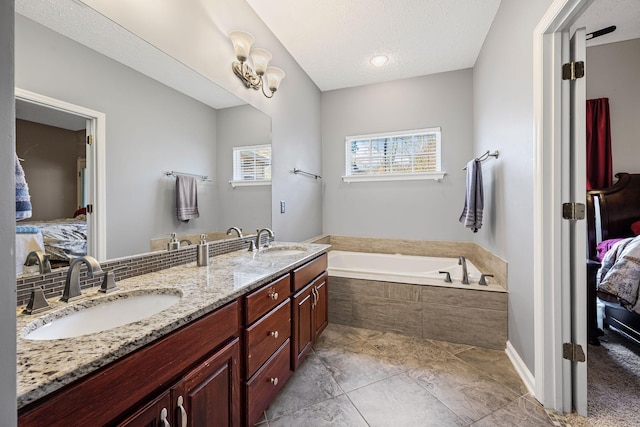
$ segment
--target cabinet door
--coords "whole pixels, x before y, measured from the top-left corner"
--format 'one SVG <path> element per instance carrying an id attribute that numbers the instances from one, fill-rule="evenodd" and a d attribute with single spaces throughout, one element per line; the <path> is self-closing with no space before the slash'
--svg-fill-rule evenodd
<path id="1" fill-rule="evenodd" d="M 325 273 L 317 279 L 314 283 L 316 298 L 314 309 L 314 343 L 328 325 L 328 289 L 327 285 L 328 281 L 328 274 Z"/>
<path id="2" fill-rule="evenodd" d="M 184 426 L 195 427 L 240 426 L 240 395 L 239 340 L 236 338 L 187 374 L 178 384 L 171 389 L 171 398 L 174 409 L 174 422 L 172 426 Z"/>
<path id="3" fill-rule="evenodd" d="M 171 420 L 171 401 L 169 391 L 166 391 L 161 395 L 122 422 L 117 424 L 118 427 L 168 427 Z"/>
<path id="4" fill-rule="evenodd" d="M 313 304 L 314 302 L 313 285 L 312 283 L 293 296 L 293 338 L 292 367 L 294 371 L 297 368 L 307 354 L 311 349 L 315 333 L 313 326 Z"/>

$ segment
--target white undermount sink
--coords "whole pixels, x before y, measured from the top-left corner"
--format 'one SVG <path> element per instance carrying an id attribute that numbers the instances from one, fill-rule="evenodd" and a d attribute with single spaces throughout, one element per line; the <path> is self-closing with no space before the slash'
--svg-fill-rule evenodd
<path id="1" fill-rule="evenodd" d="M 24 334 L 23 338 L 30 340 L 50 340 L 76 337 L 104 331 L 138 321 L 142 320 L 159 313 L 180 301 L 182 295 L 179 289 L 172 293 L 149 293 L 129 295 L 123 294 L 118 298 L 112 298 L 106 297 L 88 301 L 89 306 L 76 310 L 72 307 L 66 308 L 60 311 L 69 311 L 64 313 L 56 312 L 44 316 L 46 323 Z M 27 331 L 33 328 L 32 324 L 39 321 L 35 321 L 25 327 Z M 52 318 L 51 322 L 47 318 Z"/>
<path id="2" fill-rule="evenodd" d="M 260 252 L 263 256 L 284 256 L 301 255 L 307 252 L 307 248 L 300 246 L 276 246 L 274 247 L 261 249 Z"/>

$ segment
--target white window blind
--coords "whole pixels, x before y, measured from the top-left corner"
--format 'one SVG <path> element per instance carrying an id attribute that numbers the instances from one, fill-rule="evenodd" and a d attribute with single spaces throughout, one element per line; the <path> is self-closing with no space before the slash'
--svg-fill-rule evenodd
<path id="1" fill-rule="evenodd" d="M 265 185 L 270 183 L 271 179 L 271 144 L 261 145 L 237 147 L 233 147 L 233 180 L 229 182 L 233 185 Z"/>
<path id="2" fill-rule="evenodd" d="M 440 146 L 441 132 L 439 128 L 433 128 L 369 135 L 351 136 L 345 138 L 346 158 L 346 173 L 343 179 L 347 182 L 358 180 L 380 180 L 403 179 L 441 179 L 444 174 L 441 170 L 441 155 Z"/>

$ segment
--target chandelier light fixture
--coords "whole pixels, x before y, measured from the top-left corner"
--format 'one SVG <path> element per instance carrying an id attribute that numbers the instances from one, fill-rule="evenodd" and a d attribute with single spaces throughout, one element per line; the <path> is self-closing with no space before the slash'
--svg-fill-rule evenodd
<path id="1" fill-rule="evenodd" d="M 256 90 L 261 89 L 265 97 L 271 98 L 278 89 L 281 82 L 285 75 L 284 71 L 276 67 L 268 67 L 268 64 L 272 57 L 271 53 L 264 49 L 256 48 L 251 48 L 255 39 L 251 34 L 243 31 L 232 31 L 229 34 L 237 60 L 232 63 L 232 69 L 235 74 L 243 83 L 248 88 L 252 88 Z M 247 60 L 250 56 L 253 64 L 253 69 Z M 268 85 L 269 93 L 264 89 Z"/>

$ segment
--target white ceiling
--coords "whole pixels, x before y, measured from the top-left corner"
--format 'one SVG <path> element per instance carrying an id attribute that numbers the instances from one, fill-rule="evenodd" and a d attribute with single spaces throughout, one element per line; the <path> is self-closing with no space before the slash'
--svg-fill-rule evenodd
<path id="1" fill-rule="evenodd" d="M 246 0 L 315 83 L 323 91 L 473 67 L 500 4 L 500 0 L 321 0 Z M 369 63 L 370 56 L 382 53 L 390 57 L 390 61 L 385 67 L 377 68 Z"/>
<path id="2" fill-rule="evenodd" d="M 587 47 L 633 39 L 640 38 L 640 0 L 595 0 L 585 13 L 580 17 L 572 28 L 586 27 L 587 34 L 613 25 L 617 27 L 613 33 L 601 36 L 587 41 Z"/>
<path id="3" fill-rule="evenodd" d="M 316 84 L 323 91 L 473 67 L 500 4 L 500 0 L 322 0 L 246 0 Z M 640 0 L 596 0 L 579 20 L 576 26 L 586 26 L 588 33 L 612 25 L 618 26 L 615 32 L 589 41 L 587 46 L 616 42 L 640 37 Z M 386 67 L 375 68 L 368 62 L 371 56 L 380 53 L 386 54 L 392 59 Z"/>

